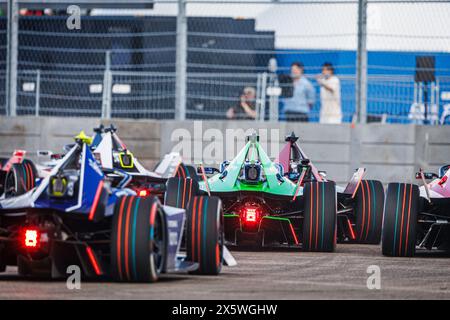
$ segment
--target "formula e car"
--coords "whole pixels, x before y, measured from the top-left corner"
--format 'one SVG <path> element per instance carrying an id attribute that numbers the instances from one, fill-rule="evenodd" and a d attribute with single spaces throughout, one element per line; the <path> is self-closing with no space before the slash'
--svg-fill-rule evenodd
<path id="1" fill-rule="evenodd" d="M 200 166 L 199 170 L 201 177 L 195 178 L 195 171 L 188 167 L 192 178 L 183 184 L 169 181 L 166 196 L 166 203 L 176 206 L 184 206 L 185 200 L 190 198 L 192 194 L 206 194 L 220 197 L 224 207 L 224 230 L 226 243 L 233 245 L 265 247 L 263 246 L 285 246 L 301 247 L 308 251 L 333 251 L 336 243 L 336 194 L 334 182 L 313 181 L 304 183 L 302 177 L 299 183 L 295 183 L 284 176 L 277 164 L 271 161 L 261 146 L 257 134 L 247 137 L 247 143 L 233 161 L 223 163 L 221 170 Z M 196 208 L 202 204 L 193 202 L 190 206 Z M 198 230 L 198 226 L 192 225 L 191 229 Z"/>
<path id="2" fill-rule="evenodd" d="M 51 171 L 47 177 L 37 182 L 37 186 L 23 195 L 0 200 L 0 271 L 5 271 L 7 265 L 17 265 L 19 275 L 44 275 L 56 278 L 65 277 L 69 266 L 78 266 L 85 277 L 109 276 L 118 281 L 145 282 L 156 281 L 161 273 L 185 271 L 201 274 L 219 274 L 222 265 L 223 243 L 221 219 L 222 210 L 220 198 L 204 196 L 193 197 L 193 201 L 203 205 L 184 209 L 162 205 L 157 197 L 139 197 L 134 190 L 126 187 L 131 180 L 129 174 L 122 170 L 114 169 L 109 172 L 122 178 L 112 178 L 102 170 L 89 146 L 91 140 L 81 135 L 77 137 L 75 145 Z M 194 232 L 184 224 L 203 226 Z"/>
<path id="3" fill-rule="evenodd" d="M 178 176 L 182 176 L 184 171 L 181 156 L 177 153 L 171 153 L 167 155 L 158 163 L 153 172 L 146 170 L 138 160 L 117 135 L 117 128 L 113 125 L 106 127 L 102 125 L 94 129 L 94 135 L 91 139 L 82 131 L 78 137 L 84 139 L 104 172 L 111 178 L 121 179 L 121 177 L 111 171 L 115 169 L 121 170 L 127 172 L 131 180 L 128 184 L 128 187 L 133 189 L 142 196 L 151 194 L 159 196 L 162 200 L 165 190 L 165 183 L 169 177 Z M 53 153 L 47 150 L 42 150 L 37 152 L 39 156 L 45 156 L 50 159 L 42 163 L 35 164 L 31 160 L 23 159 L 26 152 L 19 150 L 15 152 L 13 157 L 8 161 L 4 161 L 5 165 L 0 167 L 0 197 L 5 189 L 4 197 L 9 198 L 23 194 L 34 187 L 37 179 L 45 178 L 64 156 L 67 152 L 71 150 L 74 144 L 68 144 L 63 147 L 64 153 Z"/>
<path id="4" fill-rule="evenodd" d="M 416 178 L 422 180 L 423 186 L 405 183 L 392 183 L 388 185 L 384 214 L 382 244 L 382 252 L 384 256 L 411 257 L 419 250 L 429 250 L 450 252 L 450 165 L 446 165 L 440 168 L 439 174 L 431 173 L 425 173 L 422 169 L 416 174 Z M 429 184 L 426 180 L 432 180 Z"/>
<path id="5" fill-rule="evenodd" d="M 15 150 L 11 158 L 0 158 L 0 197 L 6 198 L 10 198 L 21 195 L 31 190 L 35 187 L 37 179 L 45 178 L 50 173 L 51 169 L 57 165 L 59 160 L 63 158 L 66 152 L 70 151 L 74 145 L 72 144 L 64 146 L 64 153 L 54 153 L 48 150 L 38 150 L 36 153 L 38 157 L 45 157 L 48 159 L 42 163 L 36 164 L 31 160 L 25 158 L 27 151 L 23 150 Z M 90 144 L 91 149 L 94 150 L 101 141 L 106 129 L 102 124 L 99 128 L 94 128 L 95 135 Z"/>
<path id="6" fill-rule="evenodd" d="M 357 169 L 347 186 L 336 186 L 337 196 L 337 240 L 341 243 L 352 243 L 379 244 L 381 239 L 383 209 L 384 205 L 384 189 L 381 181 L 371 180 L 363 180 L 366 171 L 365 167 Z M 298 140 L 299 138 L 293 133 L 285 138 L 286 144 L 275 161 L 279 166 L 281 175 L 285 176 L 295 183 L 301 181 L 300 186 L 307 182 L 327 182 L 326 173 L 318 170 L 299 145 Z"/>
<path id="7" fill-rule="evenodd" d="M 364 243 L 379 243 L 384 195 L 383 188 L 380 182 L 362 180 L 366 169 L 358 169 L 346 187 L 336 187 L 334 181 L 327 181 L 306 156 L 297 143 L 298 138 L 293 135 L 286 138 L 287 143 L 276 160 L 272 162 L 259 143 L 259 137 L 254 134 L 247 138 L 247 143 L 234 160 L 222 163 L 220 169 L 199 167 L 198 188 L 203 193 L 220 197 L 224 206 L 224 222 L 226 243 L 239 246 L 246 245 L 261 247 L 268 246 L 280 246 L 301 247 L 306 251 L 334 251 L 336 240 L 345 241 L 356 241 Z M 191 185 L 181 185 L 175 183 L 167 194 L 185 194 L 188 189 L 187 199 L 191 193 Z M 177 206 L 181 203 L 180 196 L 173 195 L 171 205 Z M 198 192 L 194 186 L 193 193 Z"/>
<path id="8" fill-rule="evenodd" d="M 128 183 L 128 187 L 134 190 L 141 196 L 154 195 L 164 199 L 165 187 L 168 178 L 173 177 L 183 177 L 185 168 L 182 163 L 182 159 L 179 153 L 170 153 L 164 156 L 162 160 L 157 164 L 153 171 L 148 171 L 139 161 L 127 147 L 117 134 L 117 129 L 112 125 L 108 128 L 102 127 L 98 128 L 90 146 L 93 154 L 103 171 L 107 172 L 111 179 L 122 179 L 111 171 L 116 170 L 120 170 L 125 172 L 131 177 Z"/>

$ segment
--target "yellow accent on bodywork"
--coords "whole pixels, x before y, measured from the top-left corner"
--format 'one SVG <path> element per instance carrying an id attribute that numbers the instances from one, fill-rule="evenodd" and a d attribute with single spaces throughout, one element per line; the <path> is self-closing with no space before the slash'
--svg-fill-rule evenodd
<path id="1" fill-rule="evenodd" d="M 87 136 L 83 130 L 76 136 L 75 135 L 75 140 L 78 140 L 88 145 L 91 145 L 93 141 L 92 137 Z"/>
<path id="2" fill-rule="evenodd" d="M 60 197 L 64 196 L 64 193 L 62 192 L 58 192 L 54 190 L 55 182 L 58 180 L 56 179 L 52 179 L 51 184 L 52 182 L 52 195 L 56 197 Z M 63 178 L 62 180 L 61 178 L 62 185 L 63 183 L 64 189 L 65 189 L 67 185 L 67 182 L 65 178 Z"/>
<path id="3" fill-rule="evenodd" d="M 130 169 L 134 167 L 134 157 L 132 153 L 128 151 L 126 153 L 124 152 L 120 152 L 119 155 L 119 159 L 121 167 L 124 168 Z M 131 160 L 130 164 L 127 166 L 123 163 L 122 158 L 123 155 L 127 155 L 130 156 Z"/>

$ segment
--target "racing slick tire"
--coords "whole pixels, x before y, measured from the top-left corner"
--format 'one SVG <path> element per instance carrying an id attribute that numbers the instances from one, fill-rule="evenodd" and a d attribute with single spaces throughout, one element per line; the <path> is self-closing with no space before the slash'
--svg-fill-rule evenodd
<path id="1" fill-rule="evenodd" d="M 187 232 L 186 237 L 187 259 L 189 261 L 195 262 L 199 264 L 199 268 L 191 273 L 203 275 L 218 275 L 221 271 L 223 260 L 223 252 L 224 238 L 222 205 L 221 201 L 218 197 L 196 196 L 190 204 L 187 211 Z"/>
<path id="2" fill-rule="evenodd" d="M 173 207 L 186 209 L 193 198 L 195 196 L 199 194 L 199 186 L 197 182 L 193 179 L 187 178 L 188 179 L 176 178 L 169 178 L 166 184 L 166 190 L 164 200 L 164 204 Z"/>
<path id="3" fill-rule="evenodd" d="M 4 191 L 4 185 L 6 177 L 6 172 L 1 169 L 7 164 L 7 163 L 9 159 L 5 158 L 0 158 L 0 196 L 2 196 Z M 1 268 L 1 264 L 0 266 Z"/>
<path id="4" fill-rule="evenodd" d="M 304 185 L 304 208 L 303 231 L 303 251 L 330 252 L 334 251 L 336 243 L 336 225 L 337 221 L 336 206 L 336 190 L 335 183 L 331 182 L 311 182 Z"/>
<path id="5" fill-rule="evenodd" d="M 412 257 L 415 253 L 417 219 L 418 215 L 420 194 L 419 189 L 417 185 L 401 183 L 390 183 L 388 186 L 384 213 L 382 243 L 382 252 L 384 256 L 401 257 Z"/>
<path id="6" fill-rule="evenodd" d="M 382 225 L 383 217 L 384 195 L 384 189 L 382 184 L 380 181 L 372 180 L 362 180 L 356 196 L 356 205 L 355 209 L 356 223 L 356 242 L 363 244 L 379 244 L 381 240 Z"/>
<path id="7" fill-rule="evenodd" d="M 33 162 L 27 159 L 23 159 L 22 163 L 17 163 L 12 165 L 9 171 L 6 176 L 4 188 L 5 196 L 8 198 L 21 195 L 31 190 L 35 187 L 35 182 L 38 175 L 37 170 Z"/>
<path id="8" fill-rule="evenodd" d="M 126 282 L 154 282 L 158 280 L 160 274 L 164 271 L 167 254 L 167 232 L 165 216 L 161 208 L 159 200 L 155 197 L 144 198 L 133 196 L 124 196 L 119 199 L 115 206 L 112 225 L 111 240 L 111 273 L 114 280 Z"/>

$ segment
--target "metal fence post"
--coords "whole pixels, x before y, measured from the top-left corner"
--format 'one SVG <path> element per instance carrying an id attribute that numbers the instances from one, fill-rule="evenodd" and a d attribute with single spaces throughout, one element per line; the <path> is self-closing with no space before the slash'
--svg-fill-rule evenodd
<path id="1" fill-rule="evenodd" d="M 186 116 L 186 103 L 187 81 L 187 28 L 186 5 L 186 0 L 178 0 L 177 30 L 176 47 L 176 86 L 175 109 L 175 120 L 185 120 Z"/>
<path id="2" fill-rule="evenodd" d="M 269 120 L 275 122 L 279 120 L 279 93 L 275 91 L 280 90 L 280 87 L 277 72 L 278 67 L 276 58 L 271 58 L 269 62 L 269 86 L 268 91 L 271 91 L 266 95 L 269 95 Z"/>
<path id="3" fill-rule="evenodd" d="M 36 75 L 35 94 L 35 116 L 38 117 L 40 113 L 40 86 L 41 72 L 39 68 L 37 71 L 36 69 Z"/>
<path id="4" fill-rule="evenodd" d="M 263 72 L 261 76 L 261 83 L 260 92 L 261 96 L 260 101 L 260 108 L 259 119 L 262 123 L 263 122 L 265 121 L 266 111 L 266 96 L 267 90 L 268 76 L 267 72 Z"/>
<path id="5" fill-rule="evenodd" d="M 6 74 L 6 91 L 6 102 L 5 106 L 6 110 L 6 115 L 11 116 L 17 116 L 17 70 L 18 66 L 17 62 L 18 56 L 18 43 L 19 5 L 17 0 L 8 0 L 7 17 L 7 51 Z"/>
<path id="6" fill-rule="evenodd" d="M 112 84 L 111 61 L 111 51 L 107 50 L 105 54 L 105 66 L 103 86 L 102 107 L 102 118 L 105 119 L 110 119 L 111 117 L 112 91 Z"/>
<path id="7" fill-rule="evenodd" d="M 356 111 L 358 118 L 359 123 L 367 123 L 367 51 L 367 0 L 359 0 L 358 5 L 358 39 L 356 69 L 357 76 L 356 83 Z"/>

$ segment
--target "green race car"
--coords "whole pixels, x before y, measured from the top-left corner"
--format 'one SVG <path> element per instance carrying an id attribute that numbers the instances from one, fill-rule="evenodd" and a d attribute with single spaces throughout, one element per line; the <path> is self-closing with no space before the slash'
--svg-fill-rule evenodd
<path id="1" fill-rule="evenodd" d="M 343 188 L 335 185 L 334 181 L 327 181 L 304 154 L 296 142 L 298 138 L 292 135 L 286 138 L 287 143 L 277 160 L 272 162 L 261 146 L 257 134 L 247 137 L 246 145 L 231 162 L 225 161 L 218 170 L 212 167 L 204 168 L 200 165 L 198 172 L 192 166 L 185 166 L 186 179 L 172 179 L 167 183 L 166 204 L 178 207 L 187 207 L 192 197 L 198 194 L 208 194 L 222 199 L 225 241 L 229 245 L 260 247 L 276 247 L 285 246 L 302 248 L 306 251 L 333 251 L 338 240 L 366 243 L 379 242 L 382 211 L 384 194 L 381 184 L 374 183 L 375 189 L 371 188 L 372 183 L 362 179 L 366 169 L 358 169 L 347 186 Z M 375 212 L 379 213 L 375 219 Z"/>
<path id="2" fill-rule="evenodd" d="M 279 166 L 270 160 L 268 156 L 259 143 L 259 137 L 255 134 L 248 137 L 246 145 L 232 161 L 223 165 L 222 170 L 200 167 L 200 177 L 193 167 L 186 166 L 187 179 L 171 178 L 168 183 L 165 200 L 166 204 L 181 207 L 200 205 L 190 201 L 194 195 L 204 193 L 216 196 L 222 200 L 224 211 L 223 217 L 224 221 L 225 240 L 227 244 L 232 245 L 280 246 L 284 245 L 300 247 L 310 251 L 333 251 L 336 243 L 336 191 L 334 182 L 310 182 L 302 186 L 301 183 L 295 183 L 281 174 Z"/>

